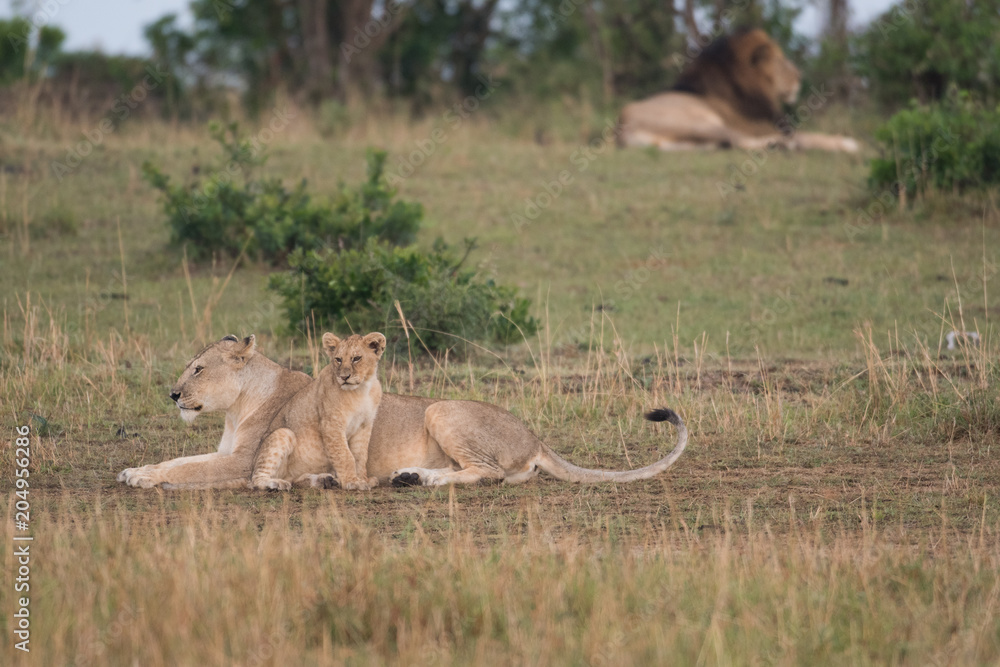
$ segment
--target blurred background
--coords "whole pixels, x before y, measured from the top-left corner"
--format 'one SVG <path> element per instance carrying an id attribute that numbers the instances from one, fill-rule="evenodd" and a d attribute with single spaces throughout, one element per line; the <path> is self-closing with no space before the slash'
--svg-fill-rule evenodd
<path id="1" fill-rule="evenodd" d="M 694 46 L 743 24 L 763 27 L 805 72 L 804 90 L 819 80 L 834 91 L 839 101 L 855 106 L 871 103 L 890 109 L 942 98 L 953 87 L 992 101 L 1000 73 L 1000 4 L 994 0 L 853 1 L 841 0 L 411 0 L 157 0 L 9 0 L 0 7 L 0 104 L 9 111 L 18 99 L 19 86 L 32 85 L 34 102 L 61 110 L 61 116 L 82 120 L 100 115 L 152 65 L 169 74 L 169 85 L 157 86 L 137 113 L 179 121 L 200 120 L 219 114 L 258 113 L 279 98 L 317 109 L 329 129 L 350 123 L 359 108 L 389 110 L 418 118 L 475 91 L 483 77 L 498 82 L 504 105 L 491 105 L 491 115 L 550 107 L 578 110 L 581 106 L 611 115 L 624 102 L 670 87 Z M 547 127 L 527 127 L 524 131 L 545 134 Z"/>

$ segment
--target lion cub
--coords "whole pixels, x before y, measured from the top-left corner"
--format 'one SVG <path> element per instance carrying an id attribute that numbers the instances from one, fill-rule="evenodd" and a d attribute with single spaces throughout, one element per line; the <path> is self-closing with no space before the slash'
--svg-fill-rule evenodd
<path id="1" fill-rule="evenodd" d="M 332 466 L 337 482 L 344 489 L 368 490 L 377 484 L 377 478 L 367 476 L 368 444 L 382 392 L 377 375 L 377 366 L 387 344 L 383 334 L 375 332 L 364 336 L 352 335 L 342 340 L 331 333 L 325 333 L 322 340 L 324 349 L 330 360 L 317 379 L 295 394 L 274 419 L 258 454 L 250 482 L 251 488 L 286 490 L 294 483 L 308 483 L 315 487 L 331 488 L 335 484 L 333 475 L 328 474 Z"/>

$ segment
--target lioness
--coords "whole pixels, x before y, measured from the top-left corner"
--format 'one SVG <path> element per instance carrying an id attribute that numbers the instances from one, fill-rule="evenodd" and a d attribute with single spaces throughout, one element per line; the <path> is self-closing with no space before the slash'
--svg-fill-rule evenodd
<path id="1" fill-rule="evenodd" d="M 670 421 L 678 430 L 676 445 L 666 457 L 643 468 L 625 471 L 590 470 L 575 466 L 554 453 L 511 413 L 493 405 L 472 401 L 442 400 L 384 393 L 378 410 L 369 443 L 367 474 L 395 485 L 467 483 L 489 478 L 515 484 L 529 479 L 542 470 L 561 480 L 577 482 L 626 482 L 653 477 L 670 467 L 684 451 L 689 435 L 683 422 L 672 410 L 660 409 L 645 415 L 651 421 Z M 264 405 L 272 416 L 310 380 L 307 375 L 285 370 L 254 351 L 252 335 L 239 345 L 229 336 L 205 349 L 190 362 L 170 394 L 186 421 L 210 410 L 226 410 L 227 422 L 219 453 L 172 460 L 160 464 L 124 470 L 118 480 L 146 488 L 160 484 L 165 488 L 234 488 L 248 485 L 256 453 L 269 430 L 270 418 L 261 424 Z"/>
<path id="2" fill-rule="evenodd" d="M 161 484 L 166 488 L 205 488 L 241 486 L 247 483 L 258 450 L 275 416 L 296 393 L 312 381 L 307 374 L 286 369 L 262 355 L 256 353 L 254 335 L 241 340 L 232 334 L 206 347 L 188 363 L 170 394 L 184 420 L 190 424 L 202 412 L 226 411 L 224 431 L 216 453 L 182 457 L 156 464 L 126 469 L 116 479 L 132 486 L 148 488 Z M 243 483 L 233 483 L 241 478 Z"/>
<path id="3" fill-rule="evenodd" d="M 294 483 L 309 482 L 310 486 L 331 487 L 335 479 L 344 490 L 368 490 L 379 483 L 377 478 L 367 476 L 368 445 L 382 391 L 377 375 L 377 365 L 386 345 L 386 338 L 378 332 L 364 336 L 352 335 L 343 340 L 330 333 L 323 334 L 322 344 L 331 361 L 320 373 L 317 379 L 298 392 L 275 418 L 271 426 L 274 430 L 265 440 L 256 461 L 251 478 L 251 487 L 260 489 L 287 490 Z M 324 474 L 331 466 L 336 475 Z"/>
<path id="4" fill-rule="evenodd" d="M 845 136 L 796 132 L 794 116 L 783 116 L 783 104 L 793 104 L 798 98 L 801 81 L 801 73 L 785 56 L 779 46 L 760 29 L 744 29 L 713 41 L 684 69 L 672 90 L 624 106 L 619 119 L 619 144 L 623 146 L 652 146 L 665 150 L 731 147 L 757 150 L 775 145 L 793 149 L 819 149 L 832 151 L 855 152 L 860 148 L 854 139 Z"/>

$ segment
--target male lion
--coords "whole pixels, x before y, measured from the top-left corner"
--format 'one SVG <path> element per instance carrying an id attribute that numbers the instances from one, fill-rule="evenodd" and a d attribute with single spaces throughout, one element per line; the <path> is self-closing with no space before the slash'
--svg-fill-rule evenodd
<path id="1" fill-rule="evenodd" d="M 792 104 L 798 99 L 801 77 L 799 70 L 787 59 L 778 45 L 760 29 L 742 29 L 730 36 L 717 39 L 705 48 L 682 72 L 672 90 L 624 106 L 619 119 L 619 143 L 623 146 L 653 146 L 663 150 L 733 147 L 749 150 L 778 145 L 788 148 L 856 152 L 859 144 L 847 136 L 795 132 L 791 118 L 782 116 L 782 104 Z"/>
<path id="2" fill-rule="evenodd" d="M 385 393 L 382 397 L 369 441 L 367 475 L 398 485 L 439 485 L 493 479 L 511 483 L 525 482 L 541 470 L 561 480 L 583 483 L 633 481 L 653 477 L 669 468 L 685 449 L 689 435 L 683 421 L 670 409 L 657 409 L 645 415 L 649 421 L 669 421 L 678 431 L 675 448 L 663 459 L 642 468 L 625 471 L 590 470 L 570 464 L 538 440 L 524 424 L 507 411 L 493 405 L 474 401 L 442 400 Z M 255 457 L 265 437 L 271 432 L 267 426 L 285 403 L 310 381 L 307 375 L 286 370 L 255 352 L 252 335 L 241 343 L 229 336 L 205 349 L 190 362 L 170 394 L 186 421 L 211 410 L 226 410 L 226 428 L 218 453 L 177 459 L 159 464 L 124 470 L 117 479 L 144 488 L 162 484 L 164 488 L 235 488 L 248 486 Z"/>
<path id="3" fill-rule="evenodd" d="M 261 489 L 288 490 L 293 483 L 309 482 L 311 486 L 331 487 L 334 478 L 344 490 L 370 490 L 379 480 L 367 476 L 367 465 L 369 440 L 382 393 L 377 373 L 377 365 L 387 343 L 383 334 L 375 332 L 365 336 L 353 335 L 343 340 L 330 333 L 325 333 L 322 339 L 324 349 L 331 361 L 320 373 L 317 379 L 298 392 L 286 405 L 271 424 L 273 430 L 263 443 L 251 476 L 251 487 Z M 331 466 L 337 477 L 327 473 Z"/>

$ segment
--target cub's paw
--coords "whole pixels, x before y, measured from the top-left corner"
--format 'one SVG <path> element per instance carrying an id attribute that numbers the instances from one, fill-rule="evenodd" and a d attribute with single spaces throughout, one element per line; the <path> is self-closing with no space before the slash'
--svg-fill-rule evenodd
<path id="1" fill-rule="evenodd" d="M 341 487 L 346 490 L 357 490 L 366 491 L 370 490 L 372 487 L 368 480 L 359 478 L 341 483 Z"/>
<path id="2" fill-rule="evenodd" d="M 251 487 L 259 490 L 276 491 L 286 491 L 291 489 L 292 485 L 290 481 L 276 478 L 266 478 L 268 479 L 251 480 Z"/>
<path id="3" fill-rule="evenodd" d="M 266 489 L 270 491 L 287 491 L 292 488 L 292 484 L 290 481 L 281 479 L 272 479 L 267 482 Z"/>
<path id="4" fill-rule="evenodd" d="M 340 485 L 335 475 L 327 473 L 325 474 L 318 474 L 310 475 L 310 487 L 320 489 L 331 489 L 338 488 Z"/>
<path id="5" fill-rule="evenodd" d="M 404 472 L 395 472 L 391 477 L 392 486 L 397 487 L 404 487 L 419 486 L 422 484 L 419 474 L 412 472 Z"/>

